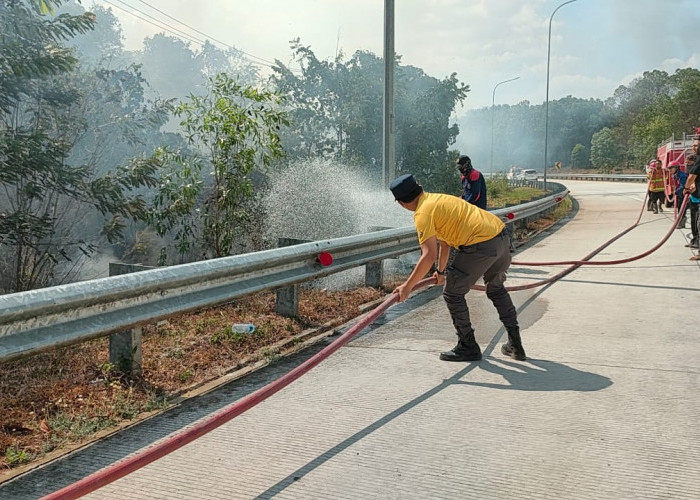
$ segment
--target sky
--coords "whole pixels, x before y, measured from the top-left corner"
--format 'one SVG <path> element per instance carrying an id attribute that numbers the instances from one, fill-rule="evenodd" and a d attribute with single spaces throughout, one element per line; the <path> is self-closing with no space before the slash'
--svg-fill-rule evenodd
<path id="1" fill-rule="evenodd" d="M 469 110 L 499 104 L 516 104 L 525 100 L 533 104 L 542 104 L 546 99 L 548 31 L 550 16 L 564 0 L 395 0 L 395 50 L 404 64 L 419 67 L 429 75 L 441 79 L 453 73 L 471 89 L 457 117 Z M 672 74 L 678 68 L 691 67 L 700 68 L 700 11 L 697 0 L 576 0 L 559 9 L 553 17 L 551 43 L 549 100 L 568 96 L 605 99 L 620 85 L 627 85 L 646 70 L 660 69 Z M 332 59 L 340 49 L 348 57 L 358 50 L 367 50 L 382 56 L 384 41 L 384 0 L 141 0 L 95 0 L 98 5 L 111 8 L 121 21 L 125 47 L 134 50 L 141 49 L 143 38 L 164 31 L 125 12 L 134 8 L 200 38 L 203 34 L 194 32 L 157 12 L 153 7 L 215 39 L 263 60 L 290 63 L 289 41 L 297 37 L 321 59 Z M 514 81 L 494 87 L 500 82 L 517 77 Z"/>

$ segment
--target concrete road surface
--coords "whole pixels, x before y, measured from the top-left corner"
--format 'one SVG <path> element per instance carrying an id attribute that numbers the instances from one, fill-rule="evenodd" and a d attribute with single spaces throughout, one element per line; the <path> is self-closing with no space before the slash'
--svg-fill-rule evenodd
<path id="1" fill-rule="evenodd" d="M 481 291 L 467 295 L 484 359 L 475 363 L 449 363 L 438 360 L 438 352 L 450 349 L 456 341 L 447 311 L 436 287 L 397 307 L 390 320 L 359 337 L 292 385 L 220 428 L 164 458 L 87 496 L 94 499 L 438 499 L 700 499 L 700 339 L 697 318 L 699 268 L 685 244 L 687 230 L 674 230 L 668 242 L 647 258 L 620 265 L 582 267 L 552 285 L 513 293 L 529 360 L 517 363 L 499 353 L 504 334 L 494 309 Z M 635 222 L 644 198 L 644 184 L 565 181 L 578 205 L 578 212 L 564 224 L 513 257 L 516 262 L 578 260 Z M 57 489 L 134 450 L 135 434 L 125 433 L 106 448 L 95 447 L 0 487 L 0 498 L 33 498 Z M 645 251 L 659 242 L 673 224 L 669 211 L 657 215 L 644 211 L 640 225 L 597 255 L 593 260 L 623 259 Z M 512 285 L 536 282 L 561 270 L 566 266 L 529 267 L 513 264 L 508 283 Z M 194 419 L 183 411 L 148 428 L 157 437 Z M 203 400 L 190 413 L 221 406 L 241 396 L 235 388 Z"/>

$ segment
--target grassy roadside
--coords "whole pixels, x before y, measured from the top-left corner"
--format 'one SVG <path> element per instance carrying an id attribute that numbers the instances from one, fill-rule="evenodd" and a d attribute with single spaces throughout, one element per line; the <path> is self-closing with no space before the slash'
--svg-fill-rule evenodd
<path id="1" fill-rule="evenodd" d="M 516 248 L 525 244 L 531 239 L 554 225 L 558 221 L 567 216 L 573 207 L 573 203 L 570 197 L 567 197 L 554 208 L 550 214 L 538 218 L 529 222 L 523 227 L 515 231 L 514 237 L 516 244 Z"/>
<path id="2" fill-rule="evenodd" d="M 543 194 L 543 190 L 528 186 L 510 187 L 508 180 L 504 177 L 495 177 L 487 181 L 487 199 L 489 208 L 500 208 L 509 205 L 523 203 Z"/>
<path id="3" fill-rule="evenodd" d="M 254 363 L 271 363 L 311 331 L 321 331 L 346 322 L 362 314 L 368 304 L 383 298 L 401 278 L 397 276 L 382 289 L 365 287 L 333 291 L 304 287 L 301 294 L 298 318 L 291 319 L 275 314 L 275 293 L 263 293 L 219 307 L 177 316 L 143 328 L 143 374 L 137 378 L 128 377 L 108 361 L 108 340 L 103 338 L 0 365 L 0 482 L 27 468 L 172 405 L 187 391 Z M 529 224 L 525 232 L 516 236 L 522 240 L 550 226 L 570 210 L 571 205 L 565 201 L 551 215 Z M 542 193 L 532 188 L 519 188 L 506 195 L 514 204 Z M 250 323 L 257 325 L 254 334 L 239 334 L 232 331 L 232 323 Z"/>
<path id="4" fill-rule="evenodd" d="M 29 357 L 0 365 L 0 423 L 0 482 L 10 469 L 33 463 L 57 450 L 69 449 L 104 432 L 171 405 L 186 391 L 256 362 L 273 363 L 282 353 L 312 333 L 330 329 L 362 314 L 364 304 L 383 298 L 391 289 L 360 288 L 334 291 L 309 288 L 302 290 L 297 318 L 288 318 L 275 314 L 275 293 L 263 293 L 219 307 L 181 315 L 143 328 L 143 374 L 137 378 L 128 377 L 108 361 L 108 338 L 103 338 Z M 249 323 L 257 325 L 254 334 L 240 334 L 231 330 L 232 323 Z"/>

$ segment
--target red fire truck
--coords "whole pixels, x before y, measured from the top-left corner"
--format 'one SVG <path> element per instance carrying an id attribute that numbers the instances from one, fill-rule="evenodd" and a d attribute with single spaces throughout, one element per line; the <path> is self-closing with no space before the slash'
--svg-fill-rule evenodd
<path id="1" fill-rule="evenodd" d="M 677 162 L 681 171 L 686 171 L 685 162 L 685 158 L 692 153 L 692 144 L 694 140 L 700 136 L 700 126 L 691 134 L 683 133 L 682 137 L 678 139 L 673 135 L 668 139 L 660 144 L 657 149 L 657 157 L 661 162 L 664 175 L 664 181 L 667 204 L 673 199 L 675 188 L 674 182 L 668 170 L 668 165 L 672 162 Z"/>
<path id="2" fill-rule="evenodd" d="M 665 170 L 671 162 L 676 161 L 678 162 L 682 171 L 685 171 L 685 157 L 692 153 L 692 144 L 694 139 L 700 135 L 700 126 L 691 134 L 683 133 L 682 138 L 677 138 L 673 135 L 658 146 L 657 151 L 657 157 L 662 163 L 662 168 Z"/>

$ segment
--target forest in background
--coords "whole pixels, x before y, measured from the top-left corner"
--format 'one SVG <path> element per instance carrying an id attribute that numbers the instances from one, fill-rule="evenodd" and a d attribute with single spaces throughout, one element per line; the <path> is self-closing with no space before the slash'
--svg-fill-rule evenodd
<path id="1" fill-rule="evenodd" d="M 90 277 L 85 270 L 103 257 L 147 264 L 173 264 L 263 249 L 275 245 L 264 231 L 270 212 L 263 199 L 282 172 L 300 163 L 330 161 L 379 187 L 382 168 L 382 123 L 383 59 L 371 52 L 339 53 L 331 60 L 321 60 L 299 39 L 291 41 L 288 62 L 274 61 L 269 78 L 236 47 L 221 47 L 209 41 L 200 46 L 161 33 L 145 39 L 141 51 L 125 51 L 119 22 L 110 9 L 61 0 L 9 0 L 0 4 L 0 215 L 0 294 L 32 289 Z M 504 171 L 511 164 L 540 169 L 543 163 L 544 106 L 525 102 L 469 111 L 458 120 L 454 111 L 468 100 L 469 85 L 452 74 L 438 79 L 415 67 L 402 64 L 400 56 L 396 60 L 395 116 L 397 174 L 413 172 L 430 191 L 459 192 L 459 177 L 454 165 L 457 141 L 480 169 L 489 171 L 492 111 L 495 119 L 494 171 Z M 549 163 L 608 171 L 621 166 L 643 169 L 661 140 L 700 125 L 700 71 L 688 67 L 671 74 L 652 69 L 604 101 L 569 97 L 549 102 Z"/>
<path id="2" fill-rule="evenodd" d="M 568 96 L 549 103 L 548 169 L 557 161 L 568 167 L 608 172 L 618 169 L 635 169 L 642 173 L 651 159 L 656 157 L 657 145 L 674 135 L 679 139 L 684 133 L 691 134 L 700 124 L 700 71 L 695 68 L 681 68 L 672 74 L 656 69 L 648 71 L 628 85 L 618 87 L 612 96 L 604 100 Z M 469 111 L 457 121 L 460 129 L 458 145 L 469 152 L 476 167 L 488 172 L 490 167 L 491 121 L 493 111 L 494 127 L 494 172 L 505 172 L 511 164 L 541 171 L 544 167 L 545 104 L 534 105 L 526 101 L 513 105 L 501 105 Z"/>

